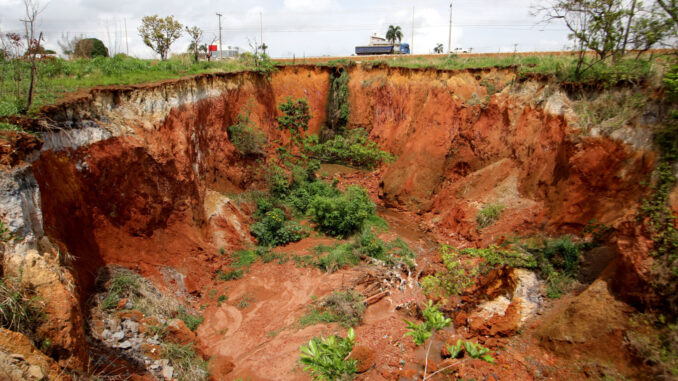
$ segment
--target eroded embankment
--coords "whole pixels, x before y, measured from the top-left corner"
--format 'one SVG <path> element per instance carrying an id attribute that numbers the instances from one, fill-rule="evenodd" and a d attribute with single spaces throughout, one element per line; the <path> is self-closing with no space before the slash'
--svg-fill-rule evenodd
<path id="1" fill-rule="evenodd" d="M 82 308 L 93 287 L 96 270 L 108 264 L 122 265 L 152 279 L 158 286 L 187 297 L 200 297 L 225 262 L 217 248 L 234 249 L 251 242 L 248 226 L 250 210 L 242 210 L 226 196 L 261 186 L 266 164 L 239 154 L 230 142 L 227 129 L 245 109 L 269 139 L 268 156 L 289 138 L 276 128 L 277 105 L 288 97 L 307 99 L 313 116 L 308 133 L 319 132 L 324 123 L 332 68 L 286 67 L 275 73 L 269 81 L 251 73 L 207 75 L 145 86 L 95 89 L 43 110 L 42 151 L 13 168 L 2 203 L 12 207 L 10 228 L 28 240 L 4 258 L 25 264 L 27 247 L 39 257 L 53 252 L 53 262 L 41 258 L 32 263 L 72 268 L 76 287 L 54 286 L 68 295 L 50 303 L 54 324 L 50 333 L 61 352 L 55 355 L 63 366 L 82 367 L 87 360 Z M 484 246 L 510 234 L 579 232 L 592 219 L 613 226 L 632 210 L 646 190 L 641 184 L 654 166 L 653 150 L 633 140 L 589 136 L 579 130 L 567 94 L 551 83 L 532 80 L 518 82 L 514 70 L 443 71 L 353 67 L 349 69 L 350 128 L 364 127 L 381 147 L 398 157 L 394 162 L 354 182 L 363 182 L 383 204 L 415 212 L 420 226 L 433 232 L 439 241 L 461 246 Z M 505 210 L 498 221 L 487 229 L 477 229 L 476 214 L 488 204 L 501 204 Z M 53 285 L 70 282 L 51 279 Z"/>

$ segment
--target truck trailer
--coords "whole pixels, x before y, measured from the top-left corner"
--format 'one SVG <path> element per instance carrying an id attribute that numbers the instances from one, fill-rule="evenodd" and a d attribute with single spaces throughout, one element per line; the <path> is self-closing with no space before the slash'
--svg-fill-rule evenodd
<path id="1" fill-rule="evenodd" d="M 397 54 L 410 54 L 410 48 L 409 44 L 405 43 L 392 44 L 386 41 L 386 39 L 378 36 L 376 35 L 371 36 L 369 45 L 365 46 L 356 46 L 355 51 L 356 55 L 374 55 Z"/>

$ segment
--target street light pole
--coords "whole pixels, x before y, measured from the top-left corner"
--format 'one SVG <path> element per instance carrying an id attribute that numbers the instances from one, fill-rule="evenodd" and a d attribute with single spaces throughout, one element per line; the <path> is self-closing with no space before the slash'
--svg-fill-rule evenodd
<path id="1" fill-rule="evenodd" d="M 218 13 L 215 14 L 219 17 L 219 57 L 221 61 L 223 59 L 223 55 L 222 36 L 222 31 L 221 20 L 222 14 Z"/>
<path id="2" fill-rule="evenodd" d="M 449 28 L 448 47 L 448 54 L 451 54 L 452 50 L 451 44 L 452 30 L 452 17 L 453 5 L 451 1 L 450 3 L 450 13 Z"/>

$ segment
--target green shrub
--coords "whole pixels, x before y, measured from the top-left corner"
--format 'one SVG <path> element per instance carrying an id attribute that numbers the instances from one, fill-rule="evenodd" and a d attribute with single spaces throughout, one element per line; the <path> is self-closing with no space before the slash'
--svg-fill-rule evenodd
<path id="1" fill-rule="evenodd" d="M 377 238 L 376 234 L 371 231 L 371 229 L 363 229 L 359 236 L 357 237 L 359 248 L 359 252 L 363 255 L 377 259 L 382 260 L 386 260 L 387 254 L 387 249 L 386 245 L 383 240 Z"/>
<path id="2" fill-rule="evenodd" d="M 236 123 L 228 128 L 228 135 L 231 142 L 242 155 L 247 156 L 259 156 L 264 155 L 264 148 L 267 143 L 266 135 L 258 128 L 250 118 L 248 110 L 246 113 L 242 113 L 237 116 Z"/>
<path id="3" fill-rule="evenodd" d="M 276 246 L 285 245 L 292 242 L 297 242 L 307 235 L 303 227 L 294 221 L 288 220 L 283 211 L 277 208 L 267 212 L 263 219 L 251 225 L 251 232 L 257 238 L 259 245 L 275 247 Z"/>
<path id="4" fill-rule="evenodd" d="M 349 186 L 345 192 L 339 197 L 316 196 L 311 204 L 310 211 L 313 220 L 321 231 L 329 235 L 341 237 L 347 236 L 359 230 L 367 219 L 376 212 L 376 206 L 372 202 L 364 189 L 356 186 Z"/>
<path id="5" fill-rule="evenodd" d="M 304 370 L 310 372 L 313 380 L 346 380 L 351 379 L 357 370 L 357 361 L 349 358 L 355 342 L 355 335 L 354 330 L 350 328 L 345 338 L 333 335 L 325 339 L 316 337 L 310 340 L 307 346 L 302 346 L 300 362 L 305 365 Z"/>
<path id="6" fill-rule="evenodd" d="M 82 58 L 108 57 L 109 55 L 108 49 L 107 49 L 102 41 L 96 38 L 86 38 L 78 41 L 75 46 L 73 53 L 75 57 Z"/>
<path id="7" fill-rule="evenodd" d="M 289 96 L 285 102 L 280 104 L 278 109 L 284 114 L 277 118 L 278 126 L 279 129 L 285 131 L 289 131 L 291 138 L 289 147 L 299 142 L 303 131 L 307 131 L 309 122 L 312 117 L 310 113 L 310 109 L 307 100 L 303 98 L 301 98 L 294 100 Z"/>
<path id="8" fill-rule="evenodd" d="M 678 65 L 672 65 L 667 71 L 664 76 L 663 80 L 664 86 L 666 90 L 667 96 L 669 100 L 674 100 L 678 99 Z"/>
<path id="9" fill-rule="evenodd" d="M 335 292 L 319 301 L 314 302 L 310 307 L 305 315 L 300 318 L 299 323 L 303 327 L 321 323 L 328 323 L 337 322 L 346 327 L 352 327 L 358 325 L 362 322 L 362 317 L 365 310 L 365 305 L 363 301 L 363 297 L 360 293 L 350 290 L 343 292 Z"/>
<path id="10" fill-rule="evenodd" d="M 360 128 L 347 131 L 347 136 L 341 135 L 336 135 L 331 139 L 324 142 L 320 143 L 317 135 L 312 135 L 306 138 L 304 142 L 304 147 L 307 154 L 319 160 L 324 163 L 343 164 L 361 168 L 372 168 L 384 162 L 388 162 L 393 160 L 393 156 L 387 152 L 380 150 L 376 143 L 369 140 L 368 133 L 363 129 Z"/>
<path id="11" fill-rule="evenodd" d="M 350 78 L 347 70 L 341 69 L 339 75 L 333 72 L 330 76 L 330 90 L 327 105 L 327 120 L 329 128 L 334 135 L 344 135 L 349 121 L 350 115 L 349 90 L 348 86 Z"/>
<path id="12" fill-rule="evenodd" d="M 476 219 L 477 224 L 481 228 L 485 228 L 491 225 L 498 220 L 500 216 L 504 209 L 504 206 L 501 204 L 491 204 L 483 207 L 478 213 Z"/>

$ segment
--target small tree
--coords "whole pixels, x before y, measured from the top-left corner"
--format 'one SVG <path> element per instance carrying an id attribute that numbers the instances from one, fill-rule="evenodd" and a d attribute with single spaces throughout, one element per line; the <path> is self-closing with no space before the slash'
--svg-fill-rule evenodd
<path id="1" fill-rule="evenodd" d="M 434 49 L 434 52 L 437 54 L 442 54 L 444 50 L 444 48 L 443 44 L 439 43 L 438 43 Z"/>
<path id="2" fill-rule="evenodd" d="M 293 101 L 292 97 L 288 97 L 286 102 L 279 105 L 279 110 L 284 114 L 277 118 L 278 128 L 281 130 L 290 132 L 291 139 L 288 148 L 291 149 L 292 145 L 299 143 L 302 131 L 308 131 L 308 124 L 311 118 L 310 109 L 307 101 L 303 97 Z"/>
<path id="3" fill-rule="evenodd" d="M 398 42 L 402 41 L 403 35 L 401 27 L 399 26 L 390 25 L 387 31 L 386 35 L 386 39 L 392 43 L 392 45 L 395 45 L 396 39 Z"/>
<path id="4" fill-rule="evenodd" d="M 24 0 L 25 12 L 25 23 L 27 46 L 26 56 L 28 57 L 31 66 L 30 73 L 30 79 L 25 110 L 21 110 L 25 112 L 29 110 L 31 106 L 33 98 L 33 93 L 37 68 L 37 64 L 36 60 L 37 56 L 41 51 L 41 43 L 43 39 L 43 35 L 41 31 L 37 37 L 36 36 L 35 26 L 38 16 L 44 9 L 38 0 Z"/>
<path id="5" fill-rule="evenodd" d="M 162 60 L 166 60 L 171 46 L 177 39 L 181 37 L 183 25 L 171 16 L 161 18 L 157 15 L 147 16 L 142 18 L 142 25 L 138 30 L 145 44 L 159 54 Z"/>
<path id="6" fill-rule="evenodd" d="M 189 51 L 193 53 L 196 64 L 199 60 L 199 54 L 201 46 L 200 44 L 203 38 L 203 31 L 199 27 L 195 26 L 191 28 L 186 27 L 186 31 L 191 41 L 189 47 Z"/>

